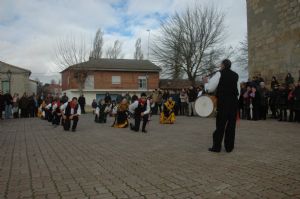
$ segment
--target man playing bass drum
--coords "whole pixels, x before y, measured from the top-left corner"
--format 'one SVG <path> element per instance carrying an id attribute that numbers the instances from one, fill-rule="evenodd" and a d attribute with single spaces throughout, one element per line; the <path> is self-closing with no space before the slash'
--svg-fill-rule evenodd
<path id="1" fill-rule="evenodd" d="M 213 134 L 213 146 L 208 151 L 215 152 L 221 152 L 222 142 L 225 133 L 224 145 L 226 152 L 231 152 L 234 148 L 236 121 L 238 107 L 239 85 L 239 78 L 238 74 L 231 70 L 231 61 L 227 59 L 222 61 L 220 71 L 215 74 L 211 79 L 205 79 L 205 90 L 209 93 L 216 91 L 217 104 L 216 129 Z"/>

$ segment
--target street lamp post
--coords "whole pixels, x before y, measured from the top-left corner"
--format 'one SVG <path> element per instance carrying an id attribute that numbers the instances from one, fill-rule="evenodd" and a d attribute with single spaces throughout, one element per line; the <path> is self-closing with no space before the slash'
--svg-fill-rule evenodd
<path id="1" fill-rule="evenodd" d="M 9 91 L 8 91 L 10 94 L 11 90 L 11 79 L 12 73 L 9 69 L 7 72 L 7 74 L 9 85 Z"/>
<path id="2" fill-rule="evenodd" d="M 147 29 L 148 35 L 148 47 L 147 58 L 149 61 L 149 51 L 150 47 L 149 43 L 150 39 L 150 29 Z"/>

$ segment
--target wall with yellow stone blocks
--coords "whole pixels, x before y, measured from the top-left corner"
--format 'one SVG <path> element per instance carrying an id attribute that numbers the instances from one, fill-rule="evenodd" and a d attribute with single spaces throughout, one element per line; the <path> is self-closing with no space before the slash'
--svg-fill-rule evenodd
<path id="1" fill-rule="evenodd" d="M 295 79 L 298 79 L 300 68 L 300 0 L 247 0 L 248 29 L 249 61 L 249 71 L 250 77 L 260 73 L 269 82 L 273 74 L 282 80 L 287 72 L 291 72 Z"/>

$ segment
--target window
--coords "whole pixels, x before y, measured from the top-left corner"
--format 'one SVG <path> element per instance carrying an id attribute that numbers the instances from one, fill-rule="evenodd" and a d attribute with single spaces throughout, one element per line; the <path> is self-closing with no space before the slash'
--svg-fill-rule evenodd
<path id="1" fill-rule="evenodd" d="M 84 88 L 87 89 L 94 89 L 94 75 L 88 75 L 85 81 Z"/>
<path id="2" fill-rule="evenodd" d="M 138 77 L 139 89 L 147 89 L 147 80 L 146 76 L 140 76 Z"/>
<path id="3" fill-rule="evenodd" d="M 2 91 L 4 95 L 6 93 L 9 92 L 10 84 L 9 86 L 9 81 L 2 81 Z"/>
<path id="4" fill-rule="evenodd" d="M 119 76 L 112 76 L 112 84 L 121 84 L 121 77 Z"/>

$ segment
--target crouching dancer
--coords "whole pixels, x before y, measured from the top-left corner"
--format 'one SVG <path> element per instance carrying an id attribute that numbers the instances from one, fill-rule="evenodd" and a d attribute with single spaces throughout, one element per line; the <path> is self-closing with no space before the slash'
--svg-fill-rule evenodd
<path id="1" fill-rule="evenodd" d="M 76 97 L 74 97 L 73 96 L 72 101 L 66 103 L 62 106 L 62 110 L 64 122 L 64 124 L 63 126 L 65 131 L 69 131 L 71 126 L 71 120 L 73 120 L 72 129 L 73 132 L 77 131 L 76 130 L 77 124 L 79 119 L 79 115 L 81 115 L 81 110 Z"/>
<path id="2" fill-rule="evenodd" d="M 141 119 L 142 120 L 143 120 L 142 128 L 142 132 L 147 133 L 146 128 L 147 123 L 149 118 L 150 109 L 150 102 L 151 101 L 147 100 L 147 97 L 145 93 L 142 93 L 141 96 L 140 100 L 136 99 L 129 107 L 130 112 L 132 112 L 133 113 L 135 122 L 134 125 L 130 123 L 130 126 L 131 130 L 138 132 L 140 128 Z"/>
<path id="3" fill-rule="evenodd" d="M 52 104 L 52 114 L 53 116 L 52 123 L 56 128 L 60 123 L 61 117 L 62 113 L 61 115 L 61 109 L 60 100 L 61 99 L 57 98 L 56 99 Z"/>
<path id="4" fill-rule="evenodd" d="M 104 99 L 102 99 L 97 106 L 96 110 L 95 111 L 95 122 L 100 123 L 106 123 L 107 119 L 107 116 L 108 114 L 111 110 L 111 105 L 107 103 L 106 104 Z"/>

